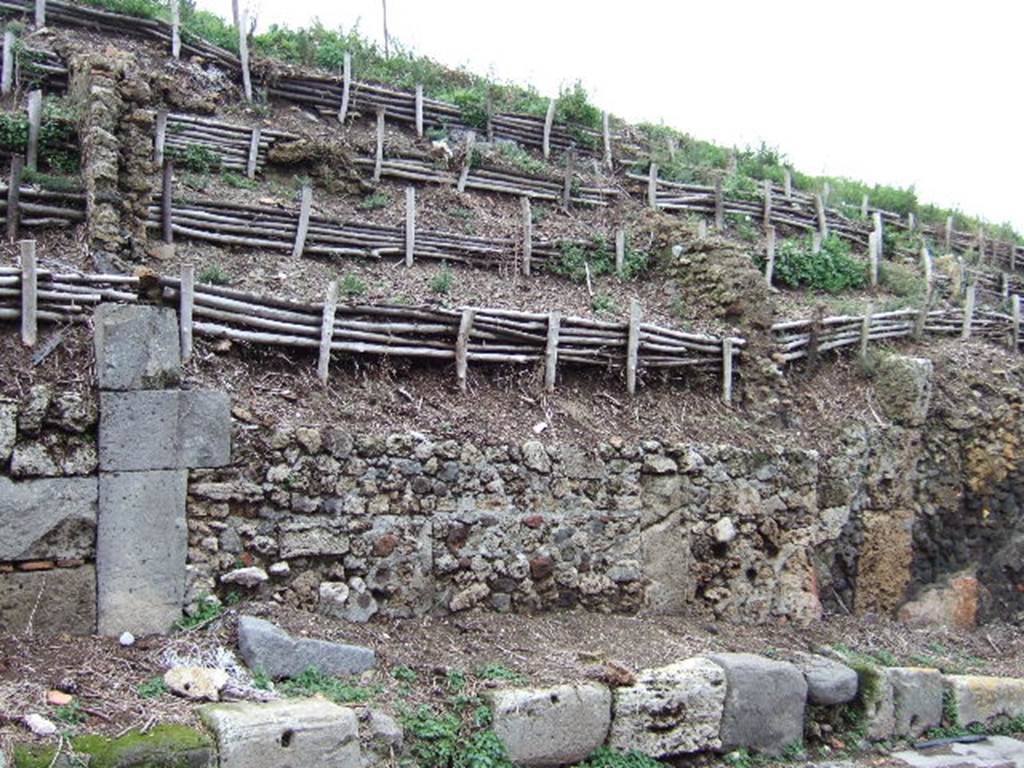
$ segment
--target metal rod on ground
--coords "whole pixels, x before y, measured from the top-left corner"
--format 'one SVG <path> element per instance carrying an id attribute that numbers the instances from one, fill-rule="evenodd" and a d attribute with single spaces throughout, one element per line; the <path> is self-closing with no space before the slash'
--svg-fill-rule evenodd
<path id="1" fill-rule="evenodd" d="M 975 300 L 976 286 L 972 284 L 967 287 L 963 318 L 963 324 L 961 334 L 961 339 L 969 339 L 972 333 L 973 317 L 975 306 Z"/>
<path id="2" fill-rule="evenodd" d="M 417 83 L 415 90 L 415 119 L 416 133 L 418 138 L 422 138 L 424 134 L 423 101 L 423 86 Z"/>
<path id="3" fill-rule="evenodd" d="M 475 310 L 466 308 L 462 311 L 456 344 L 455 355 L 457 380 L 460 391 L 465 392 L 467 387 L 468 361 L 468 344 L 475 316 Z"/>
<path id="4" fill-rule="evenodd" d="M 328 286 L 322 313 L 320 340 L 317 371 L 321 384 L 326 384 L 329 377 L 329 370 L 338 296 L 338 281 L 331 281 Z"/>
<path id="5" fill-rule="evenodd" d="M 34 24 L 37 29 L 41 28 L 45 26 L 46 8 L 46 0 L 35 0 L 34 17 Z"/>
<path id="6" fill-rule="evenodd" d="M 657 209 L 658 164 L 651 162 L 649 169 L 647 191 L 647 199 L 648 207 L 652 209 Z"/>
<path id="7" fill-rule="evenodd" d="M 338 114 L 338 119 L 340 123 L 344 123 L 347 116 L 349 105 L 352 75 L 351 54 L 346 52 L 343 57 L 343 75 L 342 96 Z"/>
<path id="8" fill-rule="evenodd" d="M 615 235 L 615 256 L 616 274 L 622 277 L 625 262 L 626 230 L 623 228 L 617 228 Z"/>
<path id="9" fill-rule="evenodd" d="M 20 216 L 20 188 L 25 160 L 19 155 L 13 154 L 11 158 L 11 166 L 7 205 L 7 231 L 8 239 L 12 242 L 17 238 Z"/>
<path id="10" fill-rule="evenodd" d="M 1011 338 L 1013 351 L 1019 352 L 1020 336 L 1021 310 L 1021 300 L 1019 295 L 1015 294 L 1012 298 L 1012 305 Z"/>
<path id="11" fill-rule="evenodd" d="M 561 313 L 556 310 L 549 313 L 545 354 L 545 391 L 549 393 L 554 391 L 556 378 L 558 355 L 558 344 L 560 329 Z"/>
<path id="12" fill-rule="evenodd" d="M 457 184 L 457 191 L 462 194 L 465 190 L 472 164 L 472 160 L 476 139 L 475 132 L 469 131 L 466 137 L 466 146 L 459 178 Z"/>
<path id="13" fill-rule="evenodd" d="M 28 94 L 27 110 L 28 120 L 28 133 L 26 155 L 26 167 L 34 172 L 37 168 L 39 136 L 41 127 L 42 109 L 42 90 L 36 89 Z"/>
<path id="14" fill-rule="evenodd" d="M 246 167 L 246 176 L 251 179 L 255 177 L 258 161 L 259 146 L 261 135 L 261 128 L 258 126 L 253 128 L 250 140 L 250 144 Z"/>
<path id="15" fill-rule="evenodd" d="M 16 43 L 15 32 L 8 26 L 4 30 L 3 46 L 2 69 L 0 72 L 0 96 L 6 96 L 11 92 L 13 84 L 14 66 L 14 55 Z"/>
<path id="16" fill-rule="evenodd" d="M 158 167 L 162 167 L 164 158 L 165 149 L 168 114 L 166 110 L 161 110 L 157 112 L 155 123 L 154 156 L 154 162 Z"/>
<path id="17" fill-rule="evenodd" d="M 860 357 L 862 362 L 866 362 L 868 358 L 868 347 L 870 336 L 870 331 L 872 322 L 873 306 L 869 304 L 861 322 L 860 337 Z"/>
<path id="18" fill-rule="evenodd" d="M 194 264 L 183 264 L 180 271 L 179 314 L 179 326 L 182 362 L 188 362 L 192 356 L 193 346 L 194 269 Z"/>
<path id="19" fill-rule="evenodd" d="M 603 158 L 606 169 L 613 170 L 613 162 L 611 141 L 610 128 L 610 119 L 607 111 L 603 113 L 602 119 L 603 141 L 604 156 Z"/>
<path id="20" fill-rule="evenodd" d="M 714 221 L 715 229 L 720 232 L 724 230 L 724 215 L 723 184 L 722 179 L 720 176 L 715 179 L 714 194 Z"/>
<path id="21" fill-rule="evenodd" d="M 530 276 L 531 272 L 532 246 L 532 216 L 531 203 L 529 197 L 523 196 L 521 199 L 521 209 L 523 233 L 521 272 L 526 276 Z"/>
<path id="22" fill-rule="evenodd" d="M 374 182 L 379 182 L 381 178 L 383 159 L 383 152 L 385 128 L 385 110 L 382 108 L 378 108 L 376 114 L 376 136 L 375 159 L 374 169 L 372 178 Z"/>
<path id="23" fill-rule="evenodd" d="M 244 95 L 246 102 L 252 103 L 252 90 L 251 77 L 249 69 L 248 40 L 247 28 L 248 26 L 248 8 L 241 8 L 238 31 L 239 39 L 239 58 L 242 75 Z"/>
<path id="24" fill-rule="evenodd" d="M 639 352 L 639 337 L 642 318 L 641 306 L 638 300 L 631 298 L 627 343 L 626 375 L 627 391 L 630 396 L 636 395 L 637 371 Z"/>
<path id="25" fill-rule="evenodd" d="M 21 273 L 21 335 L 22 343 L 26 346 L 34 346 L 37 339 L 37 277 L 36 244 L 35 240 L 21 240 L 20 245 Z"/>
<path id="26" fill-rule="evenodd" d="M 308 184 L 302 188 L 299 217 L 293 249 L 291 257 L 296 259 L 302 257 L 305 247 L 305 243 L 307 236 L 311 212 L 312 196 L 312 187 Z"/>
<path id="27" fill-rule="evenodd" d="M 170 0 L 171 25 L 172 29 L 172 41 L 171 52 L 174 59 L 180 59 L 181 40 L 180 33 L 180 0 Z"/>
<path id="28" fill-rule="evenodd" d="M 772 284 L 776 245 L 776 231 L 774 226 L 768 225 L 766 228 L 766 246 L 767 252 L 765 270 L 765 279 L 770 287 Z"/>
<path id="29" fill-rule="evenodd" d="M 415 187 L 409 185 L 406 189 L 405 247 L 405 263 L 406 267 L 412 267 L 414 262 L 416 218 L 416 202 Z"/>
<path id="30" fill-rule="evenodd" d="M 723 378 L 722 385 L 723 388 L 722 393 L 723 402 L 727 405 L 731 405 L 732 401 L 733 355 L 733 338 L 727 337 L 722 340 L 722 374 Z"/>
<path id="31" fill-rule="evenodd" d="M 550 155 L 550 139 L 556 104 L 556 99 L 550 99 L 548 105 L 544 122 L 542 146 L 544 159 L 548 159 Z"/>
<path id="32" fill-rule="evenodd" d="M 165 159 L 162 171 L 162 187 L 161 210 L 163 234 L 163 240 L 165 244 L 173 244 L 173 213 L 172 209 L 173 197 L 173 160 Z"/>

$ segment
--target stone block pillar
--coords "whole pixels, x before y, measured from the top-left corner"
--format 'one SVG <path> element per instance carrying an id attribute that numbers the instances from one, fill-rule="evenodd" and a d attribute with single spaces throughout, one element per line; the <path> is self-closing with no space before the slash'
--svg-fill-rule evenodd
<path id="1" fill-rule="evenodd" d="M 225 393 L 178 390 L 181 375 L 180 349 L 175 314 L 172 309 L 141 305 L 100 305 L 95 314 L 96 369 L 100 391 L 99 452 L 99 502 L 97 536 L 97 621 L 99 634 L 115 636 L 127 630 L 137 635 L 167 632 L 181 616 L 187 552 L 186 501 L 188 468 L 224 466 L 230 459 L 230 399 Z"/>

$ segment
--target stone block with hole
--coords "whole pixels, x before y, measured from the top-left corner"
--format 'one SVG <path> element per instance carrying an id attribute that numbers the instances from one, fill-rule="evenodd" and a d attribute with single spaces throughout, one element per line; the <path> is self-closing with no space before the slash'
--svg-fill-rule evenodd
<path id="1" fill-rule="evenodd" d="M 941 724 L 943 713 L 943 679 L 939 670 L 924 668 L 886 668 L 884 672 L 892 687 L 894 723 L 895 735 L 914 738 Z"/>
<path id="2" fill-rule="evenodd" d="M 300 699 L 261 703 L 245 702 L 207 705 L 198 709 L 202 721 L 213 733 L 218 744 L 221 768 L 361 768 L 361 754 L 356 715 L 352 710 L 322 699 Z"/>
<path id="3" fill-rule="evenodd" d="M 510 760 L 520 766 L 554 766 L 572 764 L 583 760 L 604 743 L 609 730 L 611 718 L 611 692 L 604 686 L 593 683 L 542 688 L 527 688 L 500 690 L 493 694 L 494 731 L 505 747 Z"/>
<path id="4" fill-rule="evenodd" d="M 962 725 L 966 726 L 978 723 L 984 724 L 1024 717 L 1024 679 L 969 675 L 945 675 L 945 686 L 950 692 Z"/>
<path id="5" fill-rule="evenodd" d="M 132 471 L 220 467 L 230 462 L 231 431 L 230 398 L 225 392 L 204 391 L 152 390 L 128 392 L 102 392 L 100 403 L 99 456 L 101 469 L 105 471 Z"/>
<path id="6" fill-rule="evenodd" d="M 161 389 L 178 385 L 181 377 L 181 362 L 179 332 L 176 313 L 173 309 L 154 306 L 102 303 L 94 312 L 94 338 L 96 375 L 99 387 L 105 390 Z"/>

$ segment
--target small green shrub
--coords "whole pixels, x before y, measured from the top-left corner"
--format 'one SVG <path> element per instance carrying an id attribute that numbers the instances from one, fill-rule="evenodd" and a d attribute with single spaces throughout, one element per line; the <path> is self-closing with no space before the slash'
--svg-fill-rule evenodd
<path id="1" fill-rule="evenodd" d="M 57 707 L 54 711 L 54 718 L 65 724 L 73 726 L 83 723 L 88 717 L 86 713 L 82 711 L 80 704 L 76 699 L 67 704 Z"/>
<path id="2" fill-rule="evenodd" d="M 645 251 L 636 251 L 627 246 L 624 253 L 623 266 L 620 277 L 627 281 L 634 281 L 649 269 L 651 260 L 650 254 Z"/>
<path id="3" fill-rule="evenodd" d="M 347 297 L 353 297 L 365 295 L 367 289 L 366 283 L 357 275 L 350 273 L 346 273 L 341 280 L 339 288 L 342 294 Z"/>
<path id="4" fill-rule="evenodd" d="M 174 623 L 174 628 L 182 631 L 186 631 L 201 626 L 218 618 L 223 614 L 223 606 L 211 595 L 204 593 L 197 598 L 198 609 L 192 616 L 186 616 Z"/>
<path id="5" fill-rule="evenodd" d="M 609 747 L 600 747 L 584 761 L 578 764 L 575 768 L 664 768 L 664 764 L 648 756 L 636 751 L 623 752 Z M 730 753 L 724 759 L 737 768 L 748 768 L 749 763 L 731 762 L 730 756 L 738 753 Z"/>
<path id="6" fill-rule="evenodd" d="M 224 286 L 229 285 L 231 281 L 230 277 L 223 267 L 216 263 L 213 263 L 203 268 L 198 275 L 198 282 L 206 284 Z"/>
<path id="7" fill-rule="evenodd" d="M 430 281 L 429 286 L 431 291 L 439 295 L 445 295 L 449 294 L 454 283 L 454 276 L 450 268 L 444 263 L 442 263 L 440 270 Z"/>
<path id="8" fill-rule="evenodd" d="M 926 290 L 926 283 L 924 277 L 911 268 L 898 263 L 884 261 L 879 264 L 879 283 L 884 287 L 896 295 L 903 298 L 919 298 L 923 296 Z"/>
<path id="9" fill-rule="evenodd" d="M 156 698 L 167 693 L 169 689 L 161 676 L 155 676 L 135 686 L 136 691 L 141 698 Z"/>
<path id="10" fill-rule="evenodd" d="M 366 196 L 358 205 L 359 209 L 364 210 L 376 210 L 386 208 L 393 202 L 393 198 L 388 192 L 380 191 Z"/>
<path id="11" fill-rule="evenodd" d="M 256 181 L 240 174 L 233 172 L 224 171 L 221 175 L 222 180 L 229 186 L 234 188 L 251 190 L 256 189 L 258 185 Z"/>
<path id="12" fill-rule="evenodd" d="M 831 235 L 823 241 L 820 253 L 814 254 L 810 242 L 790 240 L 783 241 L 777 250 L 774 267 L 774 276 L 777 281 L 792 288 L 807 288 L 834 293 L 864 287 L 867 281 L 866 266 L 849 255 L 849 246 L 836 235 Z"/>
<path id="13" fill-rule="evenodd" d="M 168 157 L 180 164 L 183 169 L 192 173 L 206 175 L 220 167 L 220 157 L 215 152 L 204 145 L 193 143 L 189 143 L 184 150 L 174 148 L 168 151 Z"/>
<path id="14" fill-rule="evenodd" d="M 310 696 L 319 694 L 338 704 L 367 701 L 374 695 L 375 691 L 365 687 L 349 684 L 338 678 L 324 674 L 314 667 L 310 667 L 299 675 L 278 685 L 278 690 L 286 696 Z"/>
<path id="15" fill-rule="evenodd" d="M 486 680 L 494 680 L 515 683 L 521 683 L 525 681 L 524 676 L 514 670 L 499 664 L 490 664 L 477 671 L 477 677 Z"/>
<path id="16" fill-rule="evenodd" d="M 545 164 L 541 161 L 532 156 L 529 152 L 519 145 L 512 142 L 501 142 L 498 146 L 501 156 L 513 165 L 525 173 L 534 175 L 541 174 L 545 169 Z"/>
<path id="17" fill-rule="evenodd" d="M 274 686 L 272 681 L 262 667 L 258 667 L 253 671 L 252 678 L 253 687 L 262 690 L 273 690 Z"/>
<path id="18" fill-rule="evenodd" d="M 599 293 L 592 298 L 591 305 L 591 309 L 595 312 L 601 314 L 613 314 L 618 310 L 612 297 L 607 294 Z"/>
<path id="19" fill-rule="evenodd" d="M 391 669 L 391 676 L 398 680 L 411 683 L 417 681 L 418 677 L 417 673 L 407 666 L 401 665 Z"/>
<path id="20" fill-rule="evenodd" d="M 411 754 L 419 768 L 512 768 L 512 763 L 508 760 L 504 747 L 492 730 L 474 730 L 490 725 L 490 710 L 480 704 L 474 711 L 472 717 L 467 719 L 452 711 L 440 711 L 424 705 L 411 712 L 403 713 L 400 719 L 409 741 Z M 465 708 L 471 701 L 461 703 L 452 702 L 456 709 Z M 488 714 L 482 717 L 481 709 Z"/>

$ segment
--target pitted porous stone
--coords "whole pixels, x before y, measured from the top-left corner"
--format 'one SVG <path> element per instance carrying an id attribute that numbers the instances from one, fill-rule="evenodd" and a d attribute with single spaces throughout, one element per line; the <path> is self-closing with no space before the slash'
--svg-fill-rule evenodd
<path id="1" fill-rule="evenodd" d="M 62 633 L 77 635 L 92 635 L 96 627 L 96 573 L 92 564 L 73 568 L 60 568 L 42 571 L 18 572 L 0 575 L 0 626 L 5 634 L 29 634 L 56 635 Z"/>
<path id="2" fill-rule="evenodd" d="M 322 699 L 307 699 L 259 703 L 238 703 L 206 705 L 198 710 L 205 725 L 214 732 L 219 748 L 220 768 L 350 768 L 360 768 L 361 758 L 356 715 L 352 710 Z"/>
<path id="3" fill-rule="evenodd" d="M 99 515 L 97 541 L 99 634 L 116 637 L 126 630 L 137 636 L 167 632 L 181 616 L 185 585 L 187 542 L 185 509 L 187 470 L 101 473 L 99 483 Z"/>
<path id="4" fill-rule="evenodd" d="M 848 703 L 856 697 L 858 689 L 858 678 L 856 672 L 844 664 L 824 656 L 808 653 L 796 652 L 789 655 L 788 659 L 802 672 L 807 683 L 809 703 L 813 704 L 831 706 Z"/>
<path id="5" fill-rule="evenodd" d="M 727 682 L 727 690 L 721 726 L 721 748 L 726 751 L 742 748 L 776 754 L 803 738 L 804 714 L 807 697 L 807 685 L 803 673 L 792 664 L 746 653 L 709 654 L 709 659 L 723 668 Z"/>
<path id="6" fill-rule="evenodd" d="M 238 635 L 239 649 L 247 666 L 254 671 L 260 670 L 273 679 L 292 678 L 313 667 L 326 675 L 348 675 L 359 674 L 375 667 L 376 661 L 374 652 L 369 648 L 340 644 L 316 639 L 294 638 L 269 621 L 249 616 L 241 616 L 238 623 Z"/>
<path id="7" fill-rule="evenodd" d="M 886 668 L 885 673 L 892 687 L 896 736 L 916 737 L 941 724 L 943 712 L 943 679 L 939 670 L 923 668 Z"/>
<path id="8" fill-rule="evenodd" d="M 944 677 L 946 687 L 953 695 L 961 724 L 967 726 L 976 723 L 988 723 L 1002 718 L 1011 719 L 1024 716 L 1024 679 L 966 675 L 948 675 Z"/>
<path id="9" fill-rule="evenodd" d="M 493 695 L 495 733 L 504 745 L 511 762 L 523 766 L 553 766 L 573 764 L 583 760 L 604 743 L 611 722 L 611 693 L 605 686 L 594 684 L 581 684 L 539 689 L 513 689 L 497 691 Z"/>
<path id="10" fill-rule="evenodd" d="M 693 658 L 681 662 L 639 673 L 635 685 L 615 689 L 613 696 L 613 716 L 609 741 L 610 746 L 625 751 L 635 750 L 656 759 L 720 748 L 720 731 L 726 695 L 725 674 L 720 666 L 706 658 Z"/>
<path id="11" fill-rule="evenodd" d="M 0 561 L 12 561 L 42 559 L 60 560 L 92 558 L 95 552 L 98 488 L 96 478 L 51 478 L 14 482 L 0 476 L 0 554 Z"/>
<path id="12" fill-rule="evenodd" d="M 10 457 L 16 442 L 17 432 L 17 406 L 12 403 L 0 403 L 0 465 L 4 465 Z"/>
<path id="13" fill-rule="evenodd" d="M 99 388 L 109 390 L 160 389 L 176 386 L 181 380 L 180 344 L 176 313 L 173 309 L 143 305 L 129 305 L 102 303 L 94 312 L 95 365 Z"/>
<path id="14" fill-rule="evenodd" d="M 874 374 L 874 384 L 875 398 L 883 415 L 892 421 L 905 426 L 919 426 L 924 424 L 929 408 L 932 390 L 933 364 L 930 359 L 891 355 L 884 358 L 879 364 Z"/>
<path id="15" fill-rule="evenodd" d="M 231 417 L 229 396 L 225 392 L 170 391 L 102 392 L 99 437 L 100 466 L 107 471 L 127 471 L 219 467 L 230 462 Z"/>

